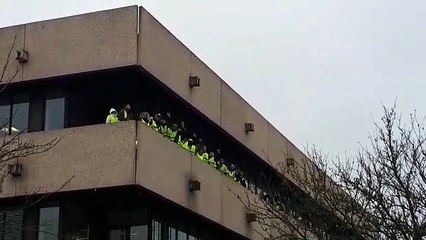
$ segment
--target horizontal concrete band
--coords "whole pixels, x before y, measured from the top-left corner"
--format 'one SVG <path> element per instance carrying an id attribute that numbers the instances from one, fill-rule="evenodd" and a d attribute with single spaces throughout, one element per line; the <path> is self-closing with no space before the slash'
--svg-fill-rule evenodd
<path id="1" fill-rule="evenodd" d="M 252 239 L 261 239 L 254 229 L 260 230 L 255 224 L 248 224 L 246 218 L 246 210 L 235 194 L 245 196 L 246 192 L 244 188 L 205 163 L 200 161 L 195 157 L 153 130 L 140 122 L 130 121 L 112 125 L 106 124 L 72 128 L 48 132 L 31 133 L 22 135 L 23 140 L 30 139 L 37 143 L 44 143 L 57 137 L 62 138 L 55 147 L 47 152 L 19 159 L 19 163 L 23 165 L 23 173 L 21 177 L 8 176 L 5 180 L 0 198 L 20 196 L 35 192 L 43 193 L 55 191 L 72 177 L 72 179 L 61 191 L 78 190 L 137 184 L 158 194 L 186 208 L 239 233 Z M 188 188 L 188 183 L 190 179 L 201 181 L 201 190 L 191 194 Z"/>

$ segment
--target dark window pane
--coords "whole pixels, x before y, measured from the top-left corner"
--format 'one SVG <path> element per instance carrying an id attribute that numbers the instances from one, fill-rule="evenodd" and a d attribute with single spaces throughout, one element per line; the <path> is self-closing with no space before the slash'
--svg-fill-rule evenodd
<path id="1" fill-rule="evenodd" d="M 38 240 L 58 240 L 59 215 L 59 207 L 51 207 L 47 208 L 40 208 L 39 227 Z"/>
<path id="2" fill-rule="evenodd" d="M 65 105 L 65 98 L 56 98 L 52 99 L 47 99 L 46 101 L 45 116 L 45 130 L 51 130 L 60 129 L 64 128 Z"/>
<path id="3" fill-rule="evenodd" d="M 110 230 L 109 236 L 109 240 L 126 240 L 126 230 L 124 229 L 113 229 L 115 230 Z"/>
<path id="4" fill-rule="evenodd" d="M 140 226 L 132 226 L 130 229 L 130 240 L 148 240 L 148 225 L 144 225 Z"/>
<path id="5" fill-rule="evenodd" d="M 15 103 L 13 104 L 12 117 L 12 130 L 11 128 L 12 133 L 15 132 L 27 132 L 28 124 L 29 107 L 29 103 L 28 102 L 24 102 L 22 103 Z"/>
<path id="6" fill-rule="evenodd" d="M 2 130 L 6 132 L 8 132 L 9 127 L 10 109 L 10 105 L 1 105 L 0 108 L 0 125 Z"/>

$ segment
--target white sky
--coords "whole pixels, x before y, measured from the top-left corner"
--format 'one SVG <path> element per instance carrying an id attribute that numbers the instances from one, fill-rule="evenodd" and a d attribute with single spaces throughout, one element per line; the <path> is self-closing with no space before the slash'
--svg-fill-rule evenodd
<path id="1" fill-rule="evenodd" d="M 216 0 L 212 1 L 188 0 L 126 0 L 0 0 L 0 27 L 13 25 L 135 4 L 142 5 L 149 11 L 293 142 L 301 148 L 308 143 L 315 144 L 323 150 L 332 154 L 351 152 L 358 146 L 358 142 L 366 143 L 368 134 L 373 128 L 372 117 L 379 118 L 381 113 L 381 104 L 390 105 L 398 98 L 399 110 L 406 114 L 416 109 L 420 117 L 425 115 L 426 63 L 426 1 L 422 0 L 268 0 L 264 1 L 242 0 Z"/>

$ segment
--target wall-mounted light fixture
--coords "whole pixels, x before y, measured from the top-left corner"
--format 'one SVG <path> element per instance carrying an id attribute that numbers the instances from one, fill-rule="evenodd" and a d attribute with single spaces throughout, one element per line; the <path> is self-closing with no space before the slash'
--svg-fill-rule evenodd
<path id="1" fill-rule="evenodd" d="M 14 164 L 8 164 L 8 173 L 12 175 L 14 177 L 18 177 L 22 175 L 22 169 L 23 169 L 21 164 L 17 163 L 12 163 Z"/>
<path id="2" fill-rule="evenodd" d="M 200 85 L 200 78 L 197 76 L 189 76 L 189 86 L 192 88 L 201 86 Z"/>
<path id="3" fill-rule="evenodd" d="M 28 62 L 28 52 L 26 50 L 22 49 L 16 51 L 16 55 L 15 59 L 18 60 L 19 63 L 24 63 Z"/>
<path id="4" fill-rule="evenodd" d="M 287 157 L 286 162 L 287 163 L 287 167 L 293 167 L 295 164 L 295 159 L 291 157 Z"/>
<path id="5" fill-rule="evenodd" d="M 255 130 L 255 128 L 254 123 L 245 123 L 245 132 L 247 133 L 256 131 Z"/>
<path id="6" fill-rule="evenodd" d="M 201 183 L 199 181 L 195 180 L 189 180 L 189 191 L 191 192 L 200 191 L 201 189 Z"/>
<path id="7" fill-rule="evenodd" d="M 253 212 L 247 212 L 246 215 L 247 222 L 249 223 L 253 222 L 257 220 L 257 215 Z"/>

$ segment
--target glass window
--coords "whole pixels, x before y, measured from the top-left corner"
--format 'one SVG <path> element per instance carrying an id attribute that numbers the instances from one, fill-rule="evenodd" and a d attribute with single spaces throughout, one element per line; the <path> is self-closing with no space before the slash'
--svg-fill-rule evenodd
<path id="1" fill-rule="evenodd" d="M 28 126 L 29 105 L 29 103 L 28 102 L 24 102 L 22 103 L 15 103 L 13 104 L 12 117 L 12 127 L 11 132 L 27 132 Z"/>
<path id="2" fill-rule="evenodd" d="M 157 221 L 153 220 L 152 223 L 152 240 L 161 240 L 161 223 Z"/>
<path id="3" fill-rule="evenodd" d="M 187 234 L 185 232 L 179 231 L 178 232 L 178 238 L 176 239 L 181 240 L 187 240 Z"/>
<path id="4" fill-rule="evenodd" d="M 169 227 L 168 234 L 168 240 L 176 240 L 176 229 L 172 227 Z"/>
<path id="5" fill-rule="evenodd" d="M 109 236 L 109 240 L 126 240 L 126 230 L 124 229 L 112 229 L 114 230 L 110 230 Z"/>
<path id="6" fill-rule="evenodd" d="M 60 98 L 46 99 L 45 112 L 45 130 L 51 130 L 60 129 L 64 128 L 65 106 L 65 98 Z"/>
<path id="7" fill-rule="evenodd" d="M 148 227 L 147 225 L 143 225 L 141 226 L 132 226 L 130 229 L 130 240 L 148 240 Z"/>
<path id="8" fill-rule="evenodd" d="M 40 210 L 39 221 L 39 225 L 38 240 L 58 240 L 59 217 L 59 207 L 49 207 L 47 208 L 41 208 Z"/>
<path id="9" fill-rule="evenodd" d="M 0 124 L 2 131 L 7 132 L 8 132 L 9 127 L 10 109 L 10 105 L 1 105 L 0 108 Z"/>

